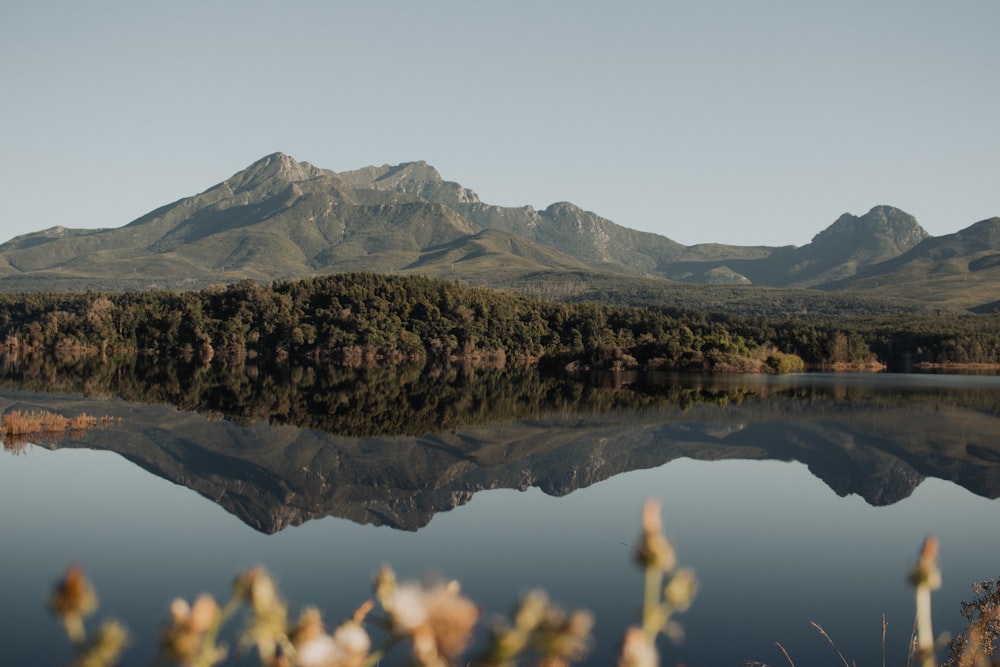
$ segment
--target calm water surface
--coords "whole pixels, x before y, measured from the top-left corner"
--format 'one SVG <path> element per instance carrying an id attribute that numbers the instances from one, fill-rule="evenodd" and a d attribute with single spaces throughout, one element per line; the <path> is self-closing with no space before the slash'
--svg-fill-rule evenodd
<path id="1" fill-rule="evenodd" d="M 370 595 L 372 574 L 385 562 L 403 578 L 455 577 L 489 615 L 505 613 L 523 591 L 539 586 L 567 608 L 587 607 L 597 615 L 597 638 L 587 664 L 614 664 L 615 645 L 624 628 L 635 620 L 642 582 L 632 560 L 640 507 L 649 496 L 661 499 L 666 529 L 683 562 L 696 569 L 702 588 L 692 610 L 680 618 L 688 636 L 682 645 L 663 644 L 664 664 L 739 665 L 747 661 L 786 664 L 774 643 L 779 641 L 799 664 L 840 664 L 835 651 L 808 623 L 821 623 L 847 657 L 861 665 L 882 664 L 882 613 L 888 620 L 887 665 L 903 665 L 912 623 L 912 604 L 905 577 L 925 534 L 940 537 L 945 585 L 934 599 L 937 629 L 959 629 L 959 602 L 969 597 L 971 582 L 1000 577 L 1000 505 L 981 489 L 1000 483 L 988 465 L 963 474 L 978 493 L 927 472 L 960 442 L 973 451 L 993 451 L 1000 383 L 997 378 L 937 376 L 802 376 L 765 380 L 773 391 L 795 386 L 798 397 L 781 403 L 731 403 L 625 412 L 617 422 L 608 412 L 597 416 L 560 415 L 529 420 L 532 433 L 548 431 L 571 443 L 555 454 L 537 453 L 522 460 L 527 468 L 586 449 L 590 469 L 624 449 L 623 457 L 640 465 L 553 496 L 538 490 L 547 483 L 526 472 L 529 487 L 484 489 L 407 530 L 324 516 L 266 534 L 199 492 L 146 471 L 153 464 L 136 454 L 89 449 L 95 442 L 72 441 L 0 454 L 1 627 L 0 665 L 66 664 L 70 658 L 59 628 L 45 610 L 47 590 L 69 562 L 83 563 L 102 596 L 100 616 L 124 619 L 136 638 L 125 663 L 148 664 L 170 598 L 209 591 L 226 598 L 229 581 L 243 568 L 261 564 L 273 571 L 292 610 L 317 603 L 332 622 L 343 618 Z M 914 489 L 876 492 L 843 462 L 862 449 L 861 470 L 869 463 L 903 479 L 919 470 Z M 184 440 L 189 433 L 164 421 L 117 434 L 138 452 L 140 434 Z M 523 424 L 505 424 L 457 433 L 469 441 L 516 432 L 523 443 Z M 1 408 L 44 404 L 44 395 L 0 393 Z M 899 413 L 910 402 L 909 420 L 928 442 L 914 442 Z M 834 467 L 821 469 L 817 449 L 838 451 Z M 644 468 L 650 452 L 672 448 L 661 464 Z M 683 452 L 713 448 L 724 454 L 704 461 Z M 105 401 L 120 412 L 141 412 L 135 405 Z M 350 454 L 355 441 L 322 444 Z M 912 396 L 886 403 L 877 397 L 901 393 Z M 898 457 L 912 467 L 886 464 L 884 457 Z M 953 471 L 973 465 L 951 462 L 941 470 Z M 866 503 L 861 491 L 883 503 Z M 969 432 L 956 435 L 956 422 Z M 935 434 L 935 422 L 949 434 Z M 843 492 L 854 482 L 860 491 Z"/>

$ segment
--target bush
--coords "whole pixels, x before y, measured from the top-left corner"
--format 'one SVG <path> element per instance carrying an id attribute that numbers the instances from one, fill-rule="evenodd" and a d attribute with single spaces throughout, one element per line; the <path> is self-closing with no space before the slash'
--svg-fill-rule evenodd
<path id="1" fill-rule="evenodd" d="M 768 356 L 765 361 L 765 366 L 766 372 L 773 374 L 783 374 L 804 372 L 806 368 L 804 360 L 795 354 L 791 354 L 775 351 Z"/>

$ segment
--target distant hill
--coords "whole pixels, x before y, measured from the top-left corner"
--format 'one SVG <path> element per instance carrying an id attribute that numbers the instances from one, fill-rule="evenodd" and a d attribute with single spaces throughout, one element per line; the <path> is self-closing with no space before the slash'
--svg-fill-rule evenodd
<path id="1" fill-rule="evenodd" d="M 723 272 L 731 277 L 729 282 L 743 282 L 780 287 L 812 288 L 821 287 L 833 281 L 856 274 L 859 270 L 897 256 L 909 250 L 929 236 L 913 217 L 898 209 L 888 206 L 876 206 L 863 216 L 858 217 L 845 213 L 830 226 L 816 235 L 809 244 L 801 247 L 788 246 L 774 249 L 766 256 L 748 259 L 723 257 L 710 261 L 696 261 L 678 262 L 672 265 L 670 278 L 700 282 L 714 282 L 707 278 L 715 272 Z"/>
<path id="2" fill-rule="evenodd" d="M 940 237 L 928 237 L 906 252 L 858 271 L 855 275 L 829 284 L 825 288 L 856 292 L 869 292 L 892 296 L 907 296 L 922 292 L 928 300 L 959 305 L 967 308 L 988 312 L 998 309 L 998 298 L 1000 294 L 1000 216 L 978 222 L 958 232 Z"/>
<path id="3" fill-rule="evenodd" d="M 430 164 L 415 162 L 335 173 L 275 152 L 206 191 L 159 208 L 122 227 L 91 230 L 55 228 L 20 236 L 0 246 L 0 291 L 186 289 L 246 279 L 267 282 L 335 272 L 363 270 L 448 277 L 479 285 L 518 289 L 556 298 L 605 293 L 683 294 L 683 300 L 722 310 L 735 307 L 692 285 L 751 286 L 836 291 L 871 299 L 893 299 L 909 309 L 933 301 L 937 307 L 981 308 L 1000 299 L 993 270 L 1000 258 L 986 221 L 949 237 L 931 238 L 912 216 L 890 206 L 877 206 L 860 218 L 846 213 L 802 247 L 735 246 L 723 244 L 685 246 L 663 236 L 629 229 L 564 201 L 541 210 L 498 206 L 482 202 L 475 192 L 455 182 L 444 180 Z M 951 270 L 962 279 L 939 280 L 933 276 Z"/>
<path id="4" fill-rule="evenodd" d="M 628 229 L 567 202 L 554 203 L 542 211 L 526 206 L 517 208 L 496 206 L 481 202 L 476 194 L 453 182 L 444 181 L 432 167 L 420 162 L 394 166 L 372 167 L 342 174 L 344 178 L 361 187 L 415 194 L 428 200 L 446 205 L 481 227 L 503 231 L 555 248 L 595 268 L 619 273 L 663 276 L 673 262 L 685 260 L 709 260 L 715 257 L 763 258 L 770 254 L 771 248 L 715 245 L 685 246 L 660 235 Z"/>

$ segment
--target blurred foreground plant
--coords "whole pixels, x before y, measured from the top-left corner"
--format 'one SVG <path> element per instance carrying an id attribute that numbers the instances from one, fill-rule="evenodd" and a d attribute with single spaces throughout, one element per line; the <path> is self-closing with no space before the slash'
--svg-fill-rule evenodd
<path id="1" fill-rule="evenodd" d="M 192 602 L 176 598 L 169 607 L 169 618 L 162 627 L 157 666 L 210 667 L 224 662 L 229 652 L 219 641 L 222 627 L 243 609 L 246 620 L 239 644 L 254 649 L 263 667 L 376 667 L 397 645 L 419 667 L 454 667 L 461 664 L 482 667 L 513 667 L 530 662 L 545 667 L 565 667 L 584 658 L 591 643 L 592 615 L 586 611 L 565 612 L 540 591 L 525 593 L 508 618 L 496 619 L 483 648 L 474 659 L 464 658 L 481 615 L 479 607 L 463 595 L 457 580 L 430 585 L 398 581 L 393 571 L 386 566 L 376 575 L 372 599 L 364 601 L 350 617 L 329 632 L 318 609 L 308 606 L 293 623 L 289 620 L 288 609 L 269 573 L 258 567 L 237 576 L 229 600 L 221 607 L 211 595 L 203 594 Z M 678 567 L 675 551 L 663 532 L 659 503 L 650 499 L 642 510 L 642 530 L 635 554 L 645 578 L 640 624 L 626 629 L 617 661 L 618 667 L 655 667 L 659 666 L 658 636 L 680 641 L 684 633 L 674 616 L 690 608 L 699 587 L 692 569 Z M 53 589 L 48 607 L 61 620 L 74 651 L 73 667 L 112 667 L 118 664 L 129 640 L 126 629 L 117 621 L 107 621 L 88 637 L 84 620 L 98 609 L 98 595 L 79 566 L 71 566 Z M 962 607 L 970 626 L 952 642 L 948 667 L 989 667 L 988 659 L 1000 635 L 1000 579 L 977 585 L 978 598 Z M 935 649 L 944 643 L 933 636 L 930 619 L 930 595 L 942 582 L 937 563 L 938 542 L 928 537 L 910 577 L 916 595 L 916 643 L 913 655 L 922 667 L 935 666 Z M 367 627 L 379 632 L 383 639 L 374 647 Z"/>
<path id="2" fill-rule="evenodd" d="M 239 644 L 255 650 L 263 667 L 375 667 L 395 646 L 404 646 L 412 663 L 424 667 L 453 667 L 459 664 L 486 667 L 515 667 L 530 661 L 543 667 L 565 667 L 584 658 L 590 646 L 593 617 L 589 611 L 566 611 L 551 602 L 543 591 L 533 591 L 523 596 L 508 618 L 497 619 L 477 658 L 463 660 L 481 615 L 479 607 L 463 595 L 457 580 L 433 585 L 397 581 L 393 571 L 384 566 L 375 579 L 373 598 L 363 602 L 351 617 L 328 633 L 319 610 L 308 606 L 294 623 L 289 621 L 288 608 L 269 573 L 259 567 L 237 576 L 229 600 L 222 606 L 206 593 L 191 602 L 177 598 L 169 606 L 169 618 L 162 627 L 157 666 L 210 667 L 225 661 L 229 651 L 218 641 L 223 627 L 238 611 L 245 610 L 246 622 Z M 645 573 L 645 594 L 641 627 L 628 630 L 622 643 L 620 666 L 653 667 L 659 663 L 655 639 L 662 632 L 676 639 L 682 634 L 672 615 L 689 608 L 697 586 L 690 570 L 677 570 L 673 549 L 662 533 L 658 504 L 650 500 L 643 511 L 643 530 L 636 556 Z M 116 622 L 107 623 L 89 640 L 83 620 L 98 608 L 97 594 L 79 567 L 73 566 L 55 587 L 49 605 L 64 625 L 77 657 L 73 667 L 113 667 L 120 659 L 128 638 L 124 627 Z M 382 633 L 383 640 L 374 648 L 367 626 Z M 664 575 L 670 575 L 666 587 L 661 590 Z"/>
<path id="3" fill-rule="evenodd" d="M 81 567 L 75 565 L 69 567 L 63 578 L 55 585 L 49 599 L 49 608 L 63 623 L 74 650 L 75 659 L 73 663 L 74 667 L 104 667 L 116 664 L 124 650 L 129 636 L 123 625 L 116 621 L 105 621 L 92 637 L 88 637 L 85 628 L 84 619 L 98 609 L 99 599 L 93 587 L 86 577 Z"/>
<path id="4" fill-rule="evenodd" d="M 949 657 L 945 664 L 949 667 L 979 667 L 999 664 L 997 660 L 989 661 L 989 657 L 994 654 L 1000 639 L 1000 578 L 992 580 L 974 583 L 972 587 L 974 595 L 973 599 L 962 603 L 961 615 L 969 622 L 967 628 L 956 635 L 949 645 Z"/>
<path id="5" fill-rule="evenodd" d="M 529 653 L 538 655 L 539 664 L 548 667 L 561 667 L 584 658 L 589 645 L 593 618 L 589 611 L 576 611 L 568 613 L 551 603 L 544 591 L 534 590 L 524 595 L 511 615 L 511 620 L 499 620 L 494 624 L 490 645 L 478 663 L 483 667 L 512 667 L 518 663 L 518 659 Z"/>
<path id="6" fill-rule="evenodd" d="M 937 561 L 939 546 L 938 540 L 930 535 L 925 540 L 917 563 L 911 571 L 910 580 L 915 590 L 916 656 L 922 667 L 935 667 L 936 663 L 935 655 L 936 641 L 932 629 L 931 604 L 931 592 L 941 587 L 941 575 Z"/>
<path id="7" fill-rule="evenodd" d="M 673 619 L 674 614 L 688 610 L 697 592 L 697 582 L 693 570 L 686 568 L 677 569 L 677 558 L 673 547 L 663 533 L 659 502 L 650 499 L 644 506 L 642 516 L 642 531 L 636 553 L 636 559 L 644 571 L 644 589 L 641 626 L 629 628 L 625 633 L 618 667 L 654 667 L 660 663 L 655 639 L 662 632 L 675 641 L 683 639 L 683 630 Z M 663 583 L 665 575 L 668 582 L 664 588 Z"/>
<path id="8" fill-rule="evenodd" d="M 990 661 L 988 657 L 993 653 L 1000 636 L 1000 579 L 973 584 L 976 599 L 962 604 L 962 614 L 970 624 L 949 643 L 946 635 L 934 636 L 932 626 L 931 593 L 941 587 L 942 579 L 938 563 L 939 542 L 935 536 L 928 536 L 923 542 L 917 561 L 909 572 L 909 580 L 915 592 L 914 632 L 911 638 L 906 665 L 916 664 L 922 667 L 937 667 L 936 650 L 948 644 L 951 653 L 942 667 L 1000 667 L 1000 661 Z M 833 646 L 845 667 L 857 664 L 848 661 L 831 637 L 817 622 L 810 621 L 811 625 Z M 885 663 L 886 619 L 882 615 L 883 667 Z M 776 642 L 778 648 L 792 667 L 796 665 L 785 648 Z M 753 661 L 745 663 L 745 667 L 769 667 L 766 663 Z"/>

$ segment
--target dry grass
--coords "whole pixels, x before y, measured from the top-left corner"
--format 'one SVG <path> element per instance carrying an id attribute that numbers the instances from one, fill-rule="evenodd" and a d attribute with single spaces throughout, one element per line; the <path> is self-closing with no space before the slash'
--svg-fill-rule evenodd
<path id="1" fill-rule="evenodd" d="M 44 410 L 36 411 L 11 410 L 3 415 L 0 431 L 3 435 L 3 448 L 16 454 L 23 450 L 28 441 L 39 438 L 54 439 L 108 425 L 115 420 L 111 416 L 98 417 L 84 413 L 70 417 Z"/>
<path id="2" fill-rule="evenodd" d="M 830 644 L 836 651 L 845 667 L 852 667 L 851 663 L 849 663 L 843 653 L 824 628 L 814 621 L 810 621 L 810 623 Z"/>

